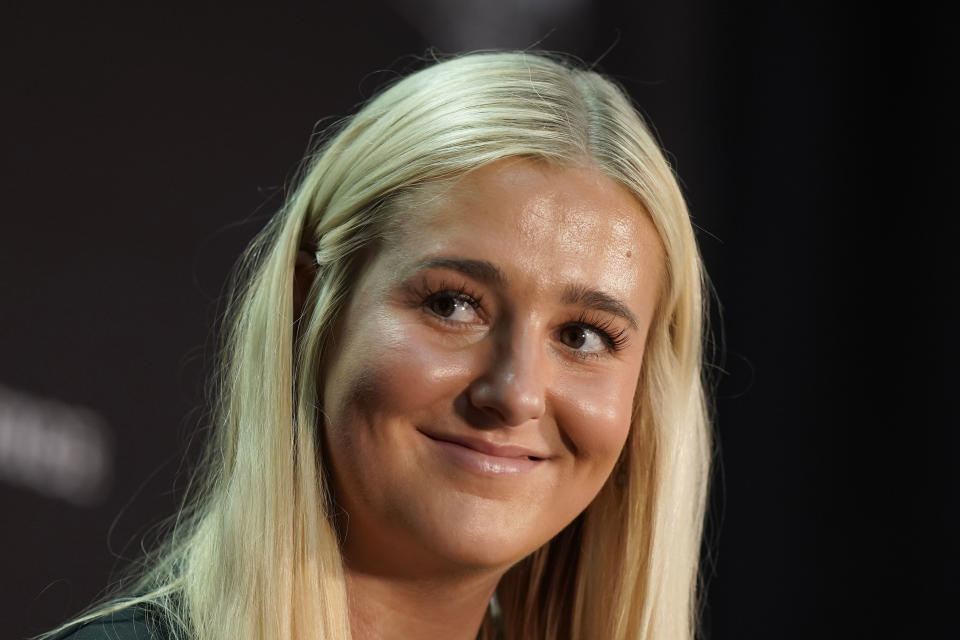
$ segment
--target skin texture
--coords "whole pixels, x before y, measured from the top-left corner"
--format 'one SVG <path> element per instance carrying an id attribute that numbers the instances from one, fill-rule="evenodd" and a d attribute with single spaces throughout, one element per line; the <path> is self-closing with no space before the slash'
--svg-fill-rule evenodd
<path id="1" fill-rule="evenodd" d="M 656 230 L 642 206 L 625 187 L 590 168 L 558 168 L 530 160 L 510 159 L 483 167 L 434 192 L 428 190 L 400 205 L 398 230 L 368 262 L 340 319 L 335 355 L 325 365 L 326 446 L 336 501 L 345 513 L 340 522 L 355 638 L 474 638 L 491 594 L 504 571 L 553 537 L 589 505 L 613 470 L 629 431 L 635 389 L 664 271 L 663 251 Z"/>

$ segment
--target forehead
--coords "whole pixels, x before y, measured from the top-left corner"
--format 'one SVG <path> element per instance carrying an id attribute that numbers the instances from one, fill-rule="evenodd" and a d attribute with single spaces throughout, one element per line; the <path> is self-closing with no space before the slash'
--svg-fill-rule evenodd
<path id="1" fill-rule="evenodd" d="M 396 232 L 385 248 L 394 267 L 429 256 L 450 254 L 492 261 L 502 269 L 532 277 L 539 286 L 547 287 L 572 282 L 585 282 L 627 296 L 642 282 L 659 281 L 662 274 L 663 252 L 657 231 L 642 205 L 625 186 L 591 168 L 558 167 L 527 159 L 506 159 L 483 167 L 447 183 L 427 187 L 399 204 Z"/>

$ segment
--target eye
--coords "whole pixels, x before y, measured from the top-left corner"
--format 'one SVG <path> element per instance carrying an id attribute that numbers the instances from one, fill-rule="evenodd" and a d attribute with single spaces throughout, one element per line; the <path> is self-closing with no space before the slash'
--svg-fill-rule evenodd
<path id="1" fill-rule="evenodd" d="M 585 353 L 597 353 L 609 350 L 608 339 L 606 335 L 595 329 L 581 324 L 570 324 L 561 328 L 559 336 L 562 343 L 575 350 Z"/>
<path id="2" fill-rule="evenodd" d="M 424 300 L 423 305 L 427 310 L 445 321 L 460 324 L 475 324 L 481 321 L 477 310 L 478 302 L 468 295 L 461 292 L 449 291 L 441 291 L 430 295 Z"/>
<path id="3" fill-rule="evenodd" d="M 612 354 L 619 351 L 627 345 L 628 337 L 625 329 L 619 328 L 609 319 L 584 312 L 574 322 L 570 322 L 561 326 L 557 334 L 557 339 L 579 356 L 586 357 L 600 357 L 605 354 Z"/>

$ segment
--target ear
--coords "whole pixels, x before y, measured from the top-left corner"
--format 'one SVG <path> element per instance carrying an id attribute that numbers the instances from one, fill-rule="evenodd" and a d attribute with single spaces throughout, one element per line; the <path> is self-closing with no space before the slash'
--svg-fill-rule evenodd
<path id="1" fill-rule="evenodd" d="M 294 318 L 298 320 L 302 314 L 305 301 L 316 274 L 317 267 L 315 258 L 313 253 L 305 250 L 298 250 L 296 258 L 293 287 L 293 306 Z"/>

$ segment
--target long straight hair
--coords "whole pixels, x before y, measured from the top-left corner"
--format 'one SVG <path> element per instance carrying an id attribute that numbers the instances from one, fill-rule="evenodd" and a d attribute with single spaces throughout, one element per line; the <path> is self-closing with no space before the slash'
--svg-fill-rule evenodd
<path id="1" fill-rule="evenodd" d="M 349 640 L 350 634 L 343 569 L 324 466 L 321 362 L 332 347 L 330 335 L 366 252 L 405 219 L 400 201 L 424 184 L 450 179 L 505 157 L 526 157 L 559 166 L 589 166 L 628 187 L 652 218 L 666 253 L 666 277 L 636 390 L 632 425 L 618 466 L 589 507 L 553 539 L 509 570 L 497 587 L 507 639 L 692 639 L 696 631 L 698 565 L 710 458 L 710 432 L 702 381 L 703 271 L 687 209 L 676 180 L 657 143 L 622 90 L 607 78 L 562 59 L 542 54 L 499 52 L 466 55 L 436 63 L 393 84 L 333 131 L 304 162 L 295 191 L 240 260 L 227 313 L 217 383 L 215 428 L 197 481 L 165 544 L 147 559 L 148 570 L 128 593 L 82 618 L 89 619 L 136 603 L 160 610 L 176 635 L 197 640 L 315 638 Z M 294 272 L 298 251 L 306 248 L 316 256 L 317 272 L 299 316 L 294 316 Z M 481 628 L 481 637 L 493 637 L 489 618 Z"/>

